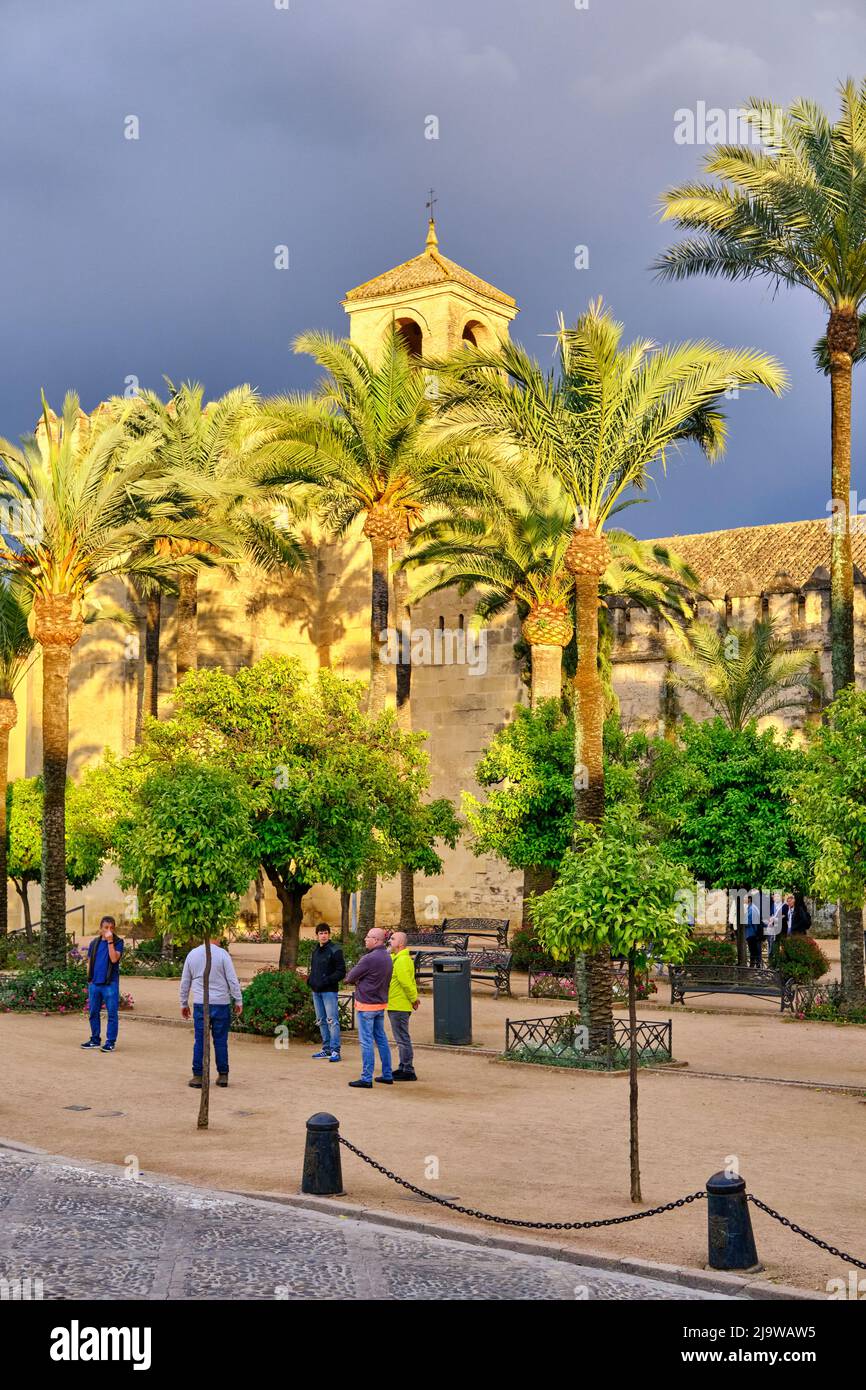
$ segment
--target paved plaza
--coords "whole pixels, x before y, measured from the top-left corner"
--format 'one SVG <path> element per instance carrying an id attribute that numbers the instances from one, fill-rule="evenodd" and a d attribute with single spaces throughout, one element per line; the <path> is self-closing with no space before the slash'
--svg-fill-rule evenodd
<path id="1" fill-rule="evenodd" d="M 176 1300 L 385 1299 L 412 1300 L 615 1300 L 714 1299 L 722 1295 L 549 1258 L 480 1247 L 467 1243 L 244 1197 L 235 1197 L 168 1181 L 127 1177 L 121 1167 L 79 1164 L 47 1155 L 0 1150 L 0 1273 L 6 1298 L 19 1281 L 29 1279 L 44 1299 Z"/>

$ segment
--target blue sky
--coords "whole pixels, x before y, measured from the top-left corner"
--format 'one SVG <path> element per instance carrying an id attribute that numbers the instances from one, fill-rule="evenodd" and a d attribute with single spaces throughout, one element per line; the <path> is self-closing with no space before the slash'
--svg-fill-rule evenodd
<path id="1" fill-rule="evenodd" d="M 435 186 L 441 250 L 518 299 L 514 336 L 543 359 L 559 310 L 569 319 L 600 293 L 633 335 L 668 341 L 690 336 L 761 347 L 783 359 L 793 383 L 783 400 L 752 394 L 731 402 L 729 456 L 712 468 L 691 451 L 676 460 L 627 521 L 642 536 L 825 515 L 829 490 L 829 388 L 812 366 L 811 346 L 824 328 L 820 305 L 807 293 L 708 282 L 662 285 L 648 267 L 674 233 L 659 224 L 656 205 L 664 188 L 698 173 L 702 149 L 674 142 L 675 112 L 700 102 L 728 109 L 757 94 L 784 104 L 803 94 L 834 110 L 838 79 L 866 71 L 866 7 L 810 4 L 803 0 L 661 0 L 590 0 L 587 10 L 563 0 L 289 0 L 287 9 L 265 0 L 0 0 L 0 82 L 4 355 L 0 386 L 0 432 L 12 438 L 33 425 L 41 385 L 54 403 L 72 386 L 88 409 L 133 377 L 158 389 L 164 375 L 202 380 L 211 396 L 245 380 L 267 393 L 312 385 L 310 365 L 290 351 L 291 338 L 308 327 L 347 331 L 340 300 L 347 289 L 423 249 L 426 189 Z M 855 381 L 854 485 L 866 496 L 866 367 Z M 289 270 L 274 269 L 276 245 L 289 246 Z M 574 269 L 576 245 L 589 247 L 589 268 Z M 438 117 L 439 140 L 425 140 L 425 118 Z M 137 141 L 123 137 L 129 115 L 140 123 Z"/>

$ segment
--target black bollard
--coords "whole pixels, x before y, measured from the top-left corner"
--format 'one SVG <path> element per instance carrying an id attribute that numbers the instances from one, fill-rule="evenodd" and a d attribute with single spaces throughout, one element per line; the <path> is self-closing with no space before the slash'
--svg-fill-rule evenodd
<path id="1" fill-rule="evenodd" d="M 708 1264 L 711 1269 L 755 1272 L 760 1269 L 749 1212 L 745 1180 L 740 1176 L 717 1171 L 707 1182 L 708 1208 Z"/>
<path id="2" fill-rule="evenodd" d="M 338 1120 L 332 1114 L 318 1112 L 306 1121 L 306 1139 L 301 1189 L 303 1193 L 327 1196 L 343 1194 Z"/>

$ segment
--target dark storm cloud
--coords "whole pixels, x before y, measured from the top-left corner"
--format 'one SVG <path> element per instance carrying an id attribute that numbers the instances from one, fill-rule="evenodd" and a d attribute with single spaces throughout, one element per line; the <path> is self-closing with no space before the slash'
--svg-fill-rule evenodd
<path id="1" fill-rule="evenodd" d="M 202 379 L 213 395 L 244 379 L 267 391 L 310 384 L 310 368 L 288 348 L 295 333 L 312 326 L 345 331 L 339 300 L 349 287 L 422 249 L 426 189 L 436 186 L 442 250 L 519 299 L 515 336 L 544 359 L 558 310 L 570 318 L 601 293 L 635 337 L 711 336 L 724 343 L 756 345 L 783 357 L 793 386 L 782 402 L 750 395 L 730 403 L 730 454 L 714 469 L 687 453 L 629 517 L 641 535 L 824 514 L 828 489 L 828 389 L 811 367 L 810 347 L 823 328 L 819 308 L 806 293 L 771 294 L 765 286 L 660 285 L 647 268 L 672 234 L 657 221 L 658 198 L 664 187 L 698 172 L 701 150 L 674 143 L 674 112 L 701 101 L 728 109 L 755 93 L 784 103 L 803 93 L 832 108 L 838 78 L 866 71 L 866 12 L 799 1 L 707 0 L 590 0 L 586 11 L 567 0 L 291 0 L 287 12 L 268 0 L 96 0 L 89 3 L 5 0 L 0 6 L 0 74 L 4 368 L 0 385 L 0 432 L 15 435 L 31 424 L 41 384 L 53 399 L 75 385 L 88 407 L 133 376 L 159 387 L 162 374 Z M 859 398 L 855 439 L 855 485 L 866 442 Z M 290 270 L 273 269 L 277 244 L 289 245 Z M 140 140 L 124 140 L 124 118 L 140 120 Z M 574 247 L 589 247 L 589 269 L 574 269 Z M 428 114 L 441 123 L 438 141 L 423 138 Z"/>

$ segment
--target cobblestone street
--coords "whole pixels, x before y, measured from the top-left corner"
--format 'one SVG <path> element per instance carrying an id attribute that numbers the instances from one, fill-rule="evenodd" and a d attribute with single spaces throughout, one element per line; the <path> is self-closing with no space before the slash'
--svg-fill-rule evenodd
<path id="1" fill-rule="evenodd" d="M 324 1214 L 243 1197 L 231 1197 L 178 1183 L 127 1178 L 122 1167 L 82 1165 L 53 1156 L 0 1151 L 0 1277 L 5 1298 L 24 1280 L 40 1280 L 43 1299 L 263 1300 L 296 1299 L 628 1300 L 705 1299 L 720 1295 L 540 1256 L 524 1255 L 392 1228 L 377 1223 Z"/>

